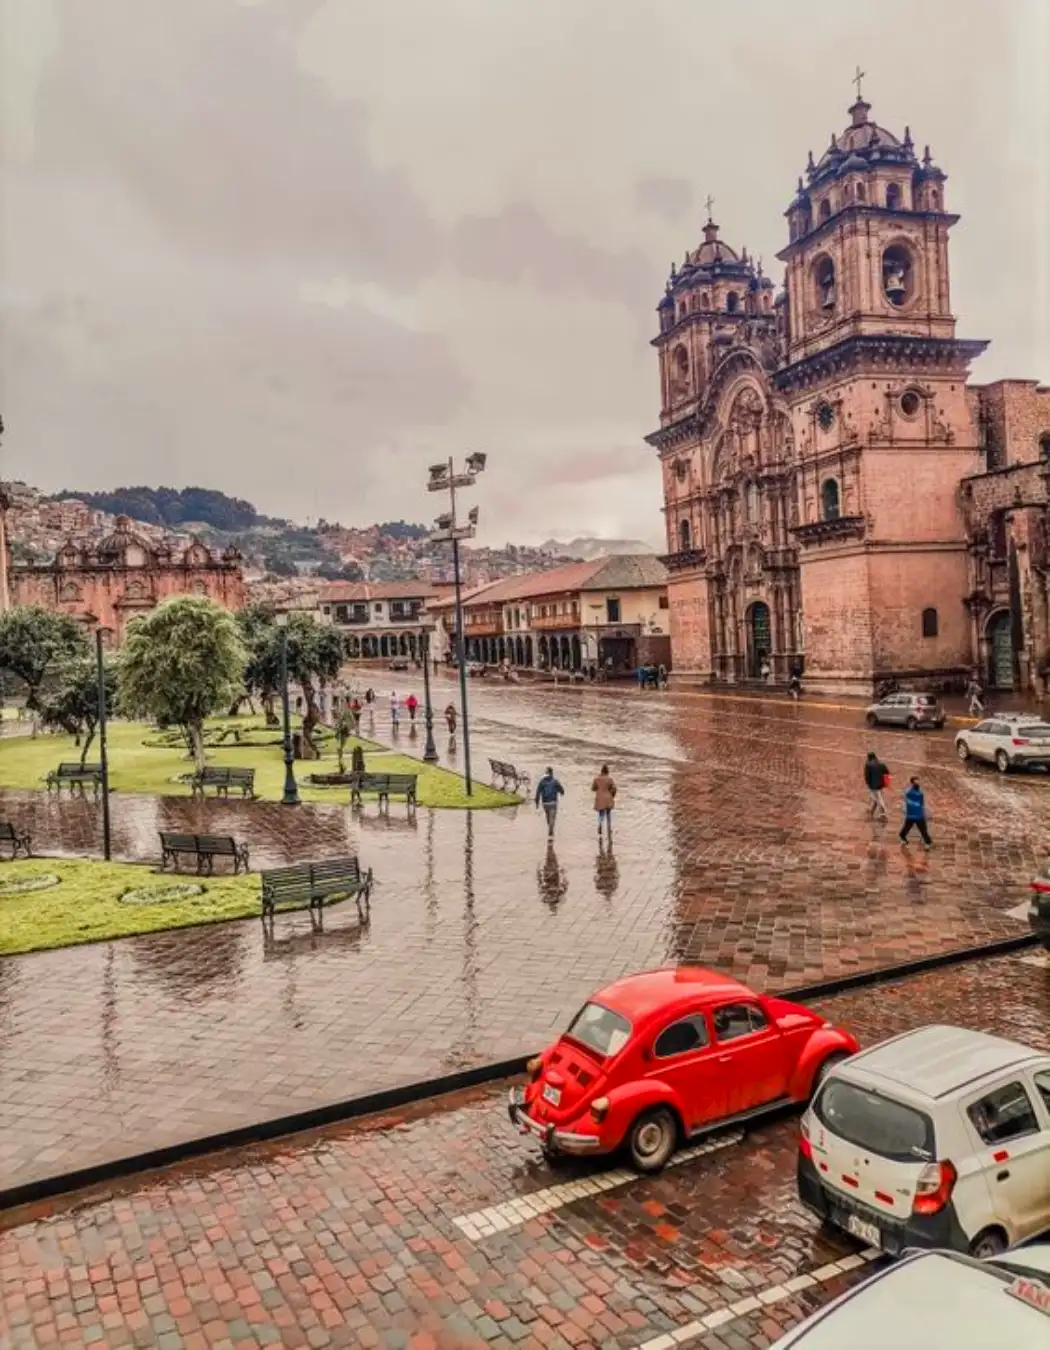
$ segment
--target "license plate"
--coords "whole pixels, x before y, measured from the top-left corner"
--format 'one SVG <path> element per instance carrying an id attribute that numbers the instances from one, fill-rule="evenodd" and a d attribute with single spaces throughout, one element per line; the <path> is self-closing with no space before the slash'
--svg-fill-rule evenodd
<path id="1" fill-rule="evenodd" d="M 876 1224 L 867 1222 L 855 1215 L 851 1214 L 847 1216 L 846 1228 L 849 1233 L 875 1248 L 880 1248 L 882 1244 L 880 1229 Z"/>
<path id="2" fill-rule="evenodd" d="M 555 1107 L 559 1105 L 561 1096 L 561 1089 L 546 1084 L 544 1087 L 542 1095 L 544 1100 Z"/>

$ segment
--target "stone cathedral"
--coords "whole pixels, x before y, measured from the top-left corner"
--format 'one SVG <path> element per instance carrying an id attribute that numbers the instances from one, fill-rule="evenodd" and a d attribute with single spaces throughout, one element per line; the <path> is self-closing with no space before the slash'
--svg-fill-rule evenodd
<path id="1" fill-rule="evenodd" d="M 788 206 L 784 288 L 779 292 L 758 263 L 724 243 L 709 214 L 702 241 L 671 273 L 659 309 L 660 427 L 646 439 L 659 453 L 663 478 L 674 677 L 680 684 L 756 680 L 767 665 L 778 682 L 798 668 L 812 690 L 866 693 L 883 677 L 948 689 L 977 669 L 992 687 L 1044 690 L 1050 674 L 1048 483 L 1050 479 L 1050 390 L 1026 379 L 971 385 L 969 367 L 987 343 L 958 337 L 950 299 L 949 232 L 959 219 L 947 209 L 944 174 L 927 149 L 920 156 L 908 128 L 899 136 L 871 120 L 871 105 L 857 94 L 848 125 L 806 169 Z"/>

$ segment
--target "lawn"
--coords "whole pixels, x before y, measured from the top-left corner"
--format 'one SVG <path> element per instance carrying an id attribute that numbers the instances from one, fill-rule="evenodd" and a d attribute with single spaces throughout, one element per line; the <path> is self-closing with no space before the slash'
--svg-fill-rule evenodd
<path id="1" fill-rule="evenodd" d="M 193 769 L 184 746 L 172 733 L 164 734 L 145 724 L 116 721 L 110 726 L 108 739 L 111 788 L 117 792 L 186 796 L 191 790 L 179 777 Z M 475 784 L 473 797 L 467 799 L 462 776 L 366 740 L 348 742 L 346 750 L 347 768 L 354 743 L 362 746 L 368 771 L 418 774 L 418 804 L 441 808 L 489 808 L 513 805 L 520 799 L 482 784 Z M 279 733 L 266 729 L 259 718 L 216 719 L 209 724 L 209 740 L 225 730 L 229 740 L 207 747 L 208 763 L 256 769 L 255 791 L 263 799 L 279 799 L 283 791 L 284 767 Z M 5 738 L 0 743 L 0 788 L 42 789 L 47 773 L 61 761 L 79 759 L 80 752 L 69 735 Z M 331 738 L 324 742 L 324 758 L 315 762 L 296 761 L 295 769 L 303 801 L 348 803 L 348 788 L 315 788 L 304 781 L 311 771 L 334 772 L 338 766 Z M 97 740 L 89 752 L 89 760 L 97 761 Z M 232 738 L 235 731 L 248 740 L 239 744 Z"/>
<path id="2" fill-rule="evenodd" d="M 144 865 L 47 859 L 0 863 L 0 954 L 10 955 L 259 914 L 260 910 L 260 885 L 258 875 L 200 878 L 190 875 L 161 874 Z M 170 888 L 191 887 L 201 893 L 172 898 Z"/>

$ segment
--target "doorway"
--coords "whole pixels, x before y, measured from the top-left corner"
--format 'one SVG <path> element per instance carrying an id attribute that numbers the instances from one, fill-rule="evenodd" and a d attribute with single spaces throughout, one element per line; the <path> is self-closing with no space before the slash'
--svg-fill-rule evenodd
<path id="1" fill-rule="evenodd" d="M 747 642 L 748 676 L 753 679 L 760 679 L 762 663 L 770 657 L 772 649 L 770 611 L 768 605 L 757 600 L 750 608 L 747 615 Z"/>
<path id="2" fill-rule="evenodd" d="M 1014 661 L 1012 634 L 1012 621 L 1010 612 L 1004 610 L 992 615 L 986 630 L 989 668 L 989 683 L 994 689 L 1013 690 L 1015 686 Z"/>

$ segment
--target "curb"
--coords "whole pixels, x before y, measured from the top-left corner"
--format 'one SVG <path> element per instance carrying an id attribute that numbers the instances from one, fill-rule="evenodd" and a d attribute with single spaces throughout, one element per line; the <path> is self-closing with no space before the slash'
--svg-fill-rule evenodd
<path id="1" fill-rule="evenodd" d="M 467 1088 L 487 1085 L 523 1073 L 530 1055 L 511 1058 L 298 1112 L 29 1182 L 0 1190 L 0 1212 L 234 1147 L 250 1145 L 383 1112 Z M 955 949 L 897 964 L 778 991 L 776 996 L 803 1002 L 901 980 L 939 969 L 973 961 L 1004 956 L 1040 944 L 1036 934 L 1025 933 L 968 948 Z"/>

